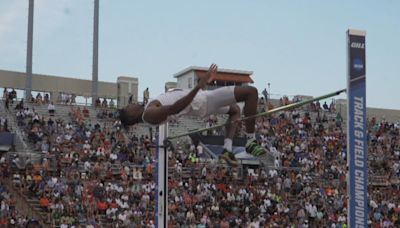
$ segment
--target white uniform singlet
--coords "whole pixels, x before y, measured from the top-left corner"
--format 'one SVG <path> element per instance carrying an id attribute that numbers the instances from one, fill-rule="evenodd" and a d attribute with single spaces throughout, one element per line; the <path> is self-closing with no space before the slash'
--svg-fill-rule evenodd
<path id="1" fill-rule="evenodd" d="M 189 114 L 190 115 L 194 115 L 203 116 L 206 114 L 207 102 L 206 95 L 205 97 L 204 91 L 200 90 L 196 95 L 191 103 L 185 108 L 180 112 L 177 114 L 168 116 L 167 121 L 173 120 L 177 120 L 180 116 Z M 170 91 L 160 95 L 153 99 L 149 100 L 150 101 L 146 104 L 145 109 L 146 110 L 148 106 L 152 101 L 156 100 L 158 101 L 164 106 L 172 105 L 177 101 L 187 95 L 190 91 L 189 89 L 184 89 L 186 90 L 176 90 Z M 142 118 L 144 122 L 146 121 Z"/>
<path id="2" fill-rule="evenodd" d="M 183 115 L 189 115 L 201 117 L 204 117 L 211 114 L 226 114 L 229 110 L 229 106 L 236 103 L 234 92 L 234 86 L 227 86 L 218 89 L 206 91 L 200 90 L 189 105 L 177 114 L 168 116 L 166 121 L 175 120 Z M 145 107 L 145 112 L 148 106 L 152 101 L 156 100 L 160 102 L 164 106 L 173 105 L 177 101 L 187 95 L 191 90 L 187 89 L 182 90 L 176 90 L 170 91 L 160 95 L 153 99 L 149 100 Z M 142 117 L 143 121 L 146 122 Z"/>

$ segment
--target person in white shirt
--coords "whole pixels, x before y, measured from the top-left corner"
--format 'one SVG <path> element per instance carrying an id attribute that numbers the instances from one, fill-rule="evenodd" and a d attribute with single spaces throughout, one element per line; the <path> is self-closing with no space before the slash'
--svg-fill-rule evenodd
<path id="1" fill-rule="evenodd" d="M 33 117 L 33 122 L 41 120 L 40 119 L 40 117 L 36 112 Z"/>
<path id="2" fill-rule="evenodd" d="M 50 115 L 50 116 L 54 116 L 55 111 L 55 107 L 52 101 L 48 106 L 48 111 Z"/>
<path id="3" fill-rule="evenodd" d="M 66 141 L 70 141 L 72 138 L 72 134 L 71 136 L 68 132 L 64 137 L 64 138 Z"/>
<path id="4" fill-rule="evenodd" d="M 116 161 L 118 157 L 117 154 L 113 153 L 111 153 L 110 156 L 111 162 L 115 162 Z"/>
<path id="5" fill-rule="evenodd" d="M 207 175 L 207 170 L 206 166 L 204 166 L 201 171 L 202 176 L 204 179 Z"/>
<path id="6" fill-rule="evenodd" d="M 16 113 L 16 117 L 19 118 L 23 119 L 25 117 L 25 113 L 23 111 L 19 111 Z"/>
<path id="7" fill-rule="evenodd" d="M 91 145 L 89 144 L 88 140 L 86 140 L 83 146 L 83 149 L 86 150 L 90 150 L 91 149 Z"/>
<path id="8" fill-rule="evenodd" d="M 109 103 L 110 108 L 114 108 L 115 104 L 112 98 L 111 101 Z"/>
<path id="9" fill-rule="evenodd" d="M 91 165 L 89 161 L 85 161 L 84 165 L 84 169 L 85 171 L 89 171 L 91 167 Z"/>
<path id="10" fill-rule="evenodd" d="M 342 213 L 338 218 L 338 222 L 342 223 L 346 222 L 346 215 L 345 217 Z"/>
<path id="11" fill-rule="evenodd" d="M 119 206 L 123 209 L 129 209 L 129 206 L 127 202 L 126 201 L 122 201 L 121 205 Z"/>
<path id="12" fill-rule="evenodd" d="M 25 116 L 31 117 L 33 114 L 33 112 L 28 108 L 27 107 L 24 111 Z"/>
<path id="13" fill-rule="evenodd" d="M 67 123 L 65 127 L 66 130 L 68 130 L 72 129 L 72 127 L 71 123 Z"/>
<path id="14" fill-rule="evenodd" d="M 188 211 L 186 217 L 187 221 L 193 221 L 195 217 L 194 214 L 194 212 L 192 211 Z"/>
<path id="15" fill-rule="evenodd" d="M 127 218 L 127 217 L 126 213 L 122 213 L 118 215 L 118 219 L 121 220 L 124 224 L 125 222 Z"/>

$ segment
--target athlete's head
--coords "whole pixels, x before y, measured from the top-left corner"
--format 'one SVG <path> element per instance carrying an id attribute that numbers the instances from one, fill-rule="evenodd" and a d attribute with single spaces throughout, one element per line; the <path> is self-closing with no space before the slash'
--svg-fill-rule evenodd
<path id="1" fill-rule="evenodd" d="M 130 104 L 125 107 L 121 109 L 119 109 L 119 118 L 123 126 L 130 126 L 140 122 L 142 122 L 142 116 L 144 109 L 145 108 L 141 105 L 137 104 Z"/>

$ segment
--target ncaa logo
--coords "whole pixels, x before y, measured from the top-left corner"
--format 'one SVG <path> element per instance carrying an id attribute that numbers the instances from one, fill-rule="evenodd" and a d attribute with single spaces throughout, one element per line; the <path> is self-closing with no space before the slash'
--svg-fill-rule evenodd
<path id="1" fill-rule="evenodd" d="M 352 42 L 350 46 L 352 47 L 350 48 L 355 48 L 364 49 L 365 48 L 365 44 L 360 42 Z"/>
<path id="2" fill-rule="evenodd" d="M 353 66 L 354 70 L 359 71 L 363 70 L 364 66 L 363 62 L 361 61 L 363 60 L 356 58 L 358 59 L 354 59 L 353 62 Z"/>

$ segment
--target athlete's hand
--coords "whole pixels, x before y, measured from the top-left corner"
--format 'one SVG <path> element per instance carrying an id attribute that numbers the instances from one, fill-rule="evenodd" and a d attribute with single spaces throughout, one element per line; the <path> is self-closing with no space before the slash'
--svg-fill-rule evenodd
<path id="1" fill-rule="evenodd" d="M 210 83 L 215 80 L 217 74 L 218 68 L 219 67 L 215 64 L 212 64 L 209 69 L 205 75 L 206 76 L 201 77 L 199 81 L 197 86 L 202 89 L 209 83 Z"/>

